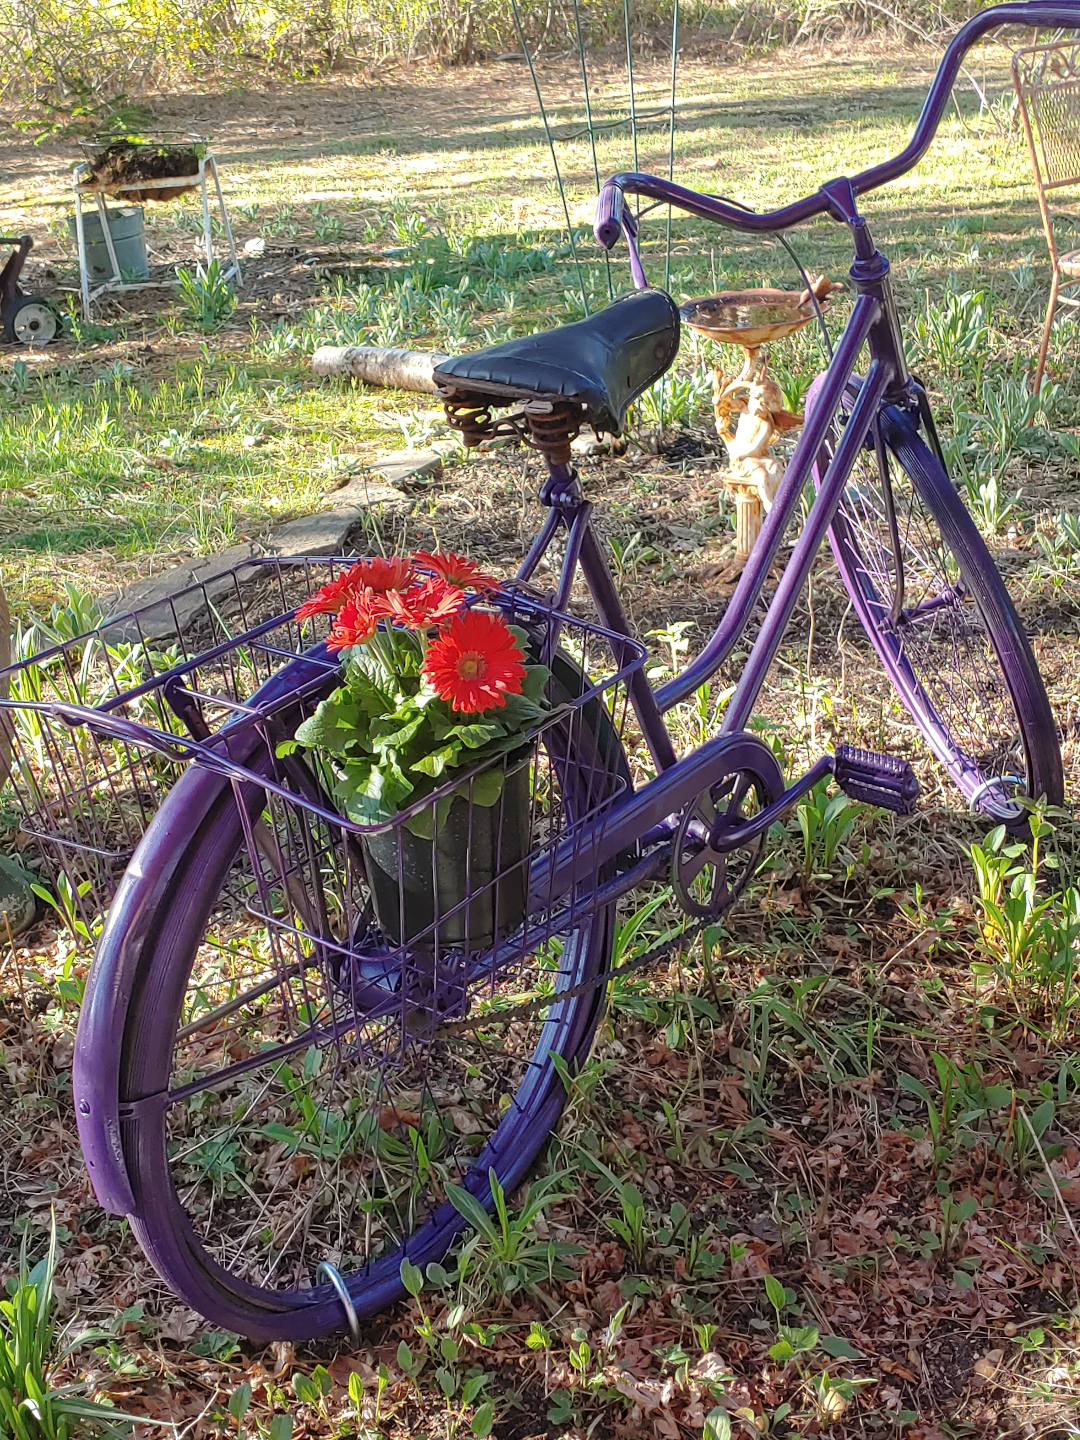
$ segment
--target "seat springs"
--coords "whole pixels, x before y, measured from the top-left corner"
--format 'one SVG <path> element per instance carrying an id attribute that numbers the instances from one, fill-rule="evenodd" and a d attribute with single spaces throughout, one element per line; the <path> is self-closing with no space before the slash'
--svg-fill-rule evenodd
<path id="1" fill-rule="evenodd" d="M 584 414 L 582 406 L 571 402 L 530 401 L 521 411 L 495 419 L 491 405 L 473 397 L 444 396 L 444 408 L 449 424 L 459 432 L 466 447 L 473 448 L 498 438 L 514 436 L 527 446 L 542 453 L 550 466 L 571 464 L 571 442 L 580 432 Z"/>
<path id="2" fill-rule="evenodd" d="M 531 434 L 533 447 L 541 451 L 550 466 L 569 466 L 571 462 L 571 442 L 579 434 L 583 419 L 583 409 L 581 405 L 570 402 L 553 402 L 546 414 L 526 407 L 526 417 Z"/>
<path id="3" fill-rule="evenodd" d="M 525 441 L 523 414 L 502 417 L 498 421 L 493 417 L 491 405 L 471 399 L 445 398 L 444 409 L 449 424 L 461 434 L 463 444 L 468 448 L 474 448 L 488 441 L 505 436 L 514 436 Z"/>

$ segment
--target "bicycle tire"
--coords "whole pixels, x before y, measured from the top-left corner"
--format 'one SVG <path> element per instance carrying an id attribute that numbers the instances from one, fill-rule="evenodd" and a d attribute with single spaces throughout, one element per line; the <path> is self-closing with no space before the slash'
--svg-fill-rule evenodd
<path id="1" fill-rule="evenodd" d="M 903 608 L 897 624 L 892 619 L 896 567 L 878 461 L 873 451 L 860 452 L 830 532 L 831 547 L 854 609 L 895 690 L 928 745 L 973 809 L 1014 827 L 1024 823 L 1026 813 L 1014 797 L 1019 793 L 1061 804 L 1064 786 L 1060 747 L 1049 699 L 1027 636 L 1005 584 L 979 532 L 945 470 L 907 415 L 894 407 L 883 407 L 880 416 L 903 564 Z M 831 448 L 827 443 L 814 471 L 819 486 Z"/>
<path id="2" fill-rule="evenodd" d="M 401 1260 L 423 1266 L 441 1258 L 466 1223 L 449 1202 L 435 1193 L 410 1198 L 405 1210 L 419 1221 L 374 1255 L 374 1246 L 352 1272 L 318 1240 L 293 1243 L 272 1284 L 255 1278 L 277 1244 L 267 1197 L 255 1193 L 272 1148 L 251 1146 L 252 1164 L 241 1177 L 255 1214 L 245 1217 L 224 1182 L 214 1208 L 215 1181 L 190 1176 L 192 1149 L 178 1149 L 201 1133 L 195 1121 L 186 1137 L 176 1117 L 181 1106 L 139 1102 L 176 1086 L 179 1024 L 217 905 L 243 847 L 243 824 L 231 782 L 190 770 L 174 788 L 153 823 L 166 831 L 180 823 L 187 838 L 177 860 L 153 894 L 127 888 L 107 925 L 101 947 L 140 944 L 139 969 L 125 1024 L 120 1088 L 123 1152 L 135 1202 L 131 1228 L 156 1269 L 180 1296 L 215 1325 L 259 1341 L 305 1341 L 344 1329 L 348 1318 L 333 1285 L 317 1282 L 317 1262 L 329 1259 L 342 1271 L 358 1319 L 376 1313 L 402 1296 Z M 484 1080 L 519 1077 L 511 1098 L 493 1090 L 499 1108 L 490 1133 L 480 1139 L 456 1133 L 455 1165 L 467 1148 L 474 1160 L 456 1179 L 490 1210 L 489 1166 L 506 1192 L 522 1182 L 560 1116 L 567 1093 L 553 1054 L 573 1073 L 586 1057 L 605 1004 L 603 983 L 550 1009 L 546 1018 L 529 1025 L 531 1052 L 498 1055 L 467 1033 L 408 1047 L 432 1056 L 440 1042 L 485 1066 Z M 562 790 L 564 805 L 580 786 L 593 795 L 599 773 L 630 777 L 622 746 L 605 706 L 595 697 L 575 712 L 581 719 Z M 586 907 L 558 957 L 555 992 L 601 977 L 609 966 L 614 936 L 614 905 L 592 912 Z M 220 1167 L 242 1119 L 250 1136 L 277 1111 L 281 1088 L 276 1073 L 265 1078 L 264 1102 L 243 1098 L 243 1082 L 233 1085 L 236 1095 L 211 1102 L 224 1116 L 200 1165 Z M 320 1160 L 314 1195 L 307 1157 L 292 1176 L 269 1185 L 283 1204 L 311 1210 L 301 1239 L 316 1231 L 315 1210 L 324 1219 L 333 1166 Z M 410 1143 L 419 1168 L 417 1141 L 401 1134 L 414 1122 L 419 1137 L 422 1115 L 409 1116 L 391 1082 L 376 1082 L 368 1113 L 383 1105 L 368 1138 L 374 1171 L 383 1166 L 383 1113 L 392 1105 L 395 1155 Z M 337 1090 L 343 1116 L 360 1087 L 358 1060 L 342 1063 L 340 1052 L 326 1089 Z M 273 762 L 265 744 L 257 739 L 237 760 L 261 775 Z M 565 697 L 578 669 L 557 655 L 553 669 Z M 421 1113 L 439 1085 L 433 1063 L 416 1106 Z M 330 1108 L 314 1134 L 331 1135 Z M 366 1214 L 369 1223 L 377 1198 L 372 1180 Z M 352 1191 L 349 1218 L 364 1223 Z M 263 1107 L 237 1118 L 239 1102 Z M 344 1246 L 347 1227 L 338 1216 L 337 1232 Z M 345 1197 L 344 1166 L 337 1180 Z"/>

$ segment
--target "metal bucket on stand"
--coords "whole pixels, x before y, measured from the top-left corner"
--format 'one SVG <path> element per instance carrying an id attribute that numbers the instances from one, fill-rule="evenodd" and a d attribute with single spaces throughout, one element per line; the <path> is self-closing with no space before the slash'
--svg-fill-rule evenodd
<path id="1" fill-rule="evenodd" d="M 93 282 L 134 277 L 145 279 L 150 275 L 145 244 L 143 210 L 141 206 L 122 206 L 105 209 L 120 275 L 114 276 L 100 212 L 86 211 L 83 216 L 87 267 Z M 77 239 L 76 217 L 70 214 L 66 219 L 70 234 Z"/>

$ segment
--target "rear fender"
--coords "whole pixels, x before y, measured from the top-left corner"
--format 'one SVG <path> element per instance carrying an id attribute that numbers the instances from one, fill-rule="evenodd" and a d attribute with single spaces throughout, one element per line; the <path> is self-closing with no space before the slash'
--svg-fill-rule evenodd
<path id="1" fill-rule="evenodd" d="M 95 1194 L 106 1211 L 127 1216 L 136 1208 L 122 1148 L 119 1093 L 123 1042 L 129 1003 L 136 981 L 140 959 L 154 924 L 159 900 L 167 891 L 192 830 L 194 797 L 190 781 L 200 781 L 219 793 L 223 780 L 206 772 L 189 770 L 177 783 L 148 828 L 121 881 L 97 949 L 79 1021 L 74 1054 L 72 1080 L 79 1138 Z"/>

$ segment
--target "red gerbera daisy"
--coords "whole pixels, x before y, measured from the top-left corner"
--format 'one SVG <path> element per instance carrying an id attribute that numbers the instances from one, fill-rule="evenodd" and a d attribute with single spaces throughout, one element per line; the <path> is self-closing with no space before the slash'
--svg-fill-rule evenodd
<path id="1" fill-rule="evenodd" d="M 403 589 L 415 579 L 412 560 L 397 556 L 388 558 L 374 557 L 361 560 L 351 568 L 349 574 L 358 576 L 358 584 L 377 593 Z"/>
<path id="2" fill-rule="evenodd" d="M 520 647 L 503 618 L 476 610 L 470 610 L 453 620 L 448 628 L 429 647 L 422 671 L 439 696 L 459 712 L 477 713 L 505 705 L 505 694 L 520 694 L 526 672 Z"/>
<path id="3" fill-rule="evenodd" d="M 296 618 L 301 621 L 320 613 L 336 613 L 355 592 L 356 587 L 350 582 L 351 570 L 343 573 L 319 589 L 297 609 Z"/>
<path id="4" fill-rule="evenodd" d="M 443 624 L 458 614 L 464 599 L 462 592 L 438 576 L 411 587 L 406 592 L 391 590 L 378 597 L 382 612 L 399 624 L 414 630 L 420 630 Z"/>
<path id="5" fill-rule="evenodd" d="M 327 648 L 332 651 L 345 649 L 363 643 L 373 635 L 377 625 L 378 611 L 367 597 L 357 597 L 346 602 L 338 613 L 336 621 L 327 638 Z"/>
<path id="6" fill-rule="evenodd" d="M 450 552 L 437 552 L 417 551 L 413 557 L 414 562 L 432 570 L 451 584 L 463 589 L 470 588 L 480 591 L 489 591 L 499 588 L 498 579 L 481 571 L 477 563 L 467 557 Z"/>
<path id="7" fill-rule="evenodd" d="M 320 613 L 336 613 L 349 600 L 361 595 L 366 591 L 378 593 L 391 589 L 405 587 L 414 579 L 414 573 L 411 561 L 398 557 L 387 559 L 374 557 L 360 561 L 315 592 L 296 612 L 296 618 L 301 621 Z"/>

